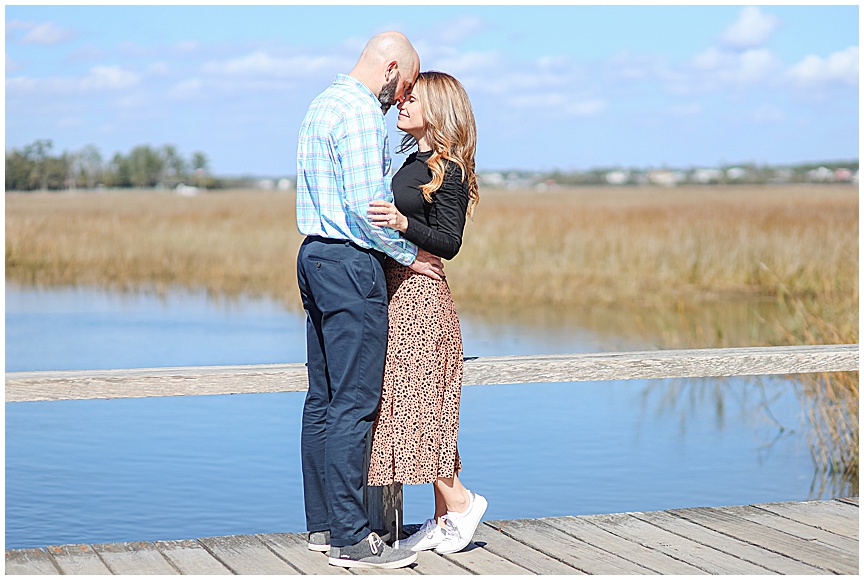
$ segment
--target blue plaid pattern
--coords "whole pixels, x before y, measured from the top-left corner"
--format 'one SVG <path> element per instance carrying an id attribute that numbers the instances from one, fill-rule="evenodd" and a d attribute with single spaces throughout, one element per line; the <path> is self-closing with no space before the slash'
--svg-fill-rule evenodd
<path id="1" fill-rule="evenodd" d="M 390 171 L 391 165 L 387 129 L 378 99 L 365 85 L 348 75 L 338 74 L 333 84 L 313 100 L 301 126 L 297 155 L 297 224 L 301 234 L 349 240 L 364 248 L 371 248 L 382 252 L 404 265 L 412 264 L 417 253 L 417 246 L 403 238 L 393 229 L 374 226 L 369 222 L 366 212 L 372 199 L 393 202 Z"/>

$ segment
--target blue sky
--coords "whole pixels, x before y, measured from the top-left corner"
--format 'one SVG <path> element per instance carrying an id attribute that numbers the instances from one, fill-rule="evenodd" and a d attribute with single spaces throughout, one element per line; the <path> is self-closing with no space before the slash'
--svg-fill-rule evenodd
<path id="1" fill-rule="evenodd" d="M 477 168 L 481 171 L 514 169 L 569 170 L 599 167 L 686 167 L 749 162 L 773 164 L 858 159 L 858 6 L 463 6 L 459 5 L 297 6 L 5 6 L 6 149 L 19 148 L 38 139 L 52 139 L 55 154 L 95 144 L 106 158 L 139 145 L 175 145 L 183 156 L 204 150 L 216 175 L 293 175 L 297 132 L 308 103 L 340 72 L 349 72 L 368 37 L 394 28 L 407 34 L 421 55 L 421 68 L 448 71 L 463 82 L 471 98 L 478 124 Z M 394 110 L 390 110 L 391 146 L 398 144 Z"/>

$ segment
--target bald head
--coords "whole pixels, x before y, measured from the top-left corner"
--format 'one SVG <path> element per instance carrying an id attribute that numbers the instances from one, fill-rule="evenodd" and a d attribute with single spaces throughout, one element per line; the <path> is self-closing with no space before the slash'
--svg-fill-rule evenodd
<path id="1" fill-rule="evenodd" d="M 379 34 L 370 39 L 367 43 L 350 75 L 362 82 L 379 97 L 385 113 L 390 106 L 409 92 L 419 73 L 419 56 L 406 36 L 398 31 L 387 31 Z"/>
<path id="2" fill-rule="evenodd" d="M 360 57 L 358 64 L 366 62 L 370 65 L 387 62 L 394 60 L 398 62 L 403 71 L 415 66 L 419 69 L 419 57 L 411 43 L 405 35 L 396 31 L 388 31 L 375 36 L 368 41 Z"/>

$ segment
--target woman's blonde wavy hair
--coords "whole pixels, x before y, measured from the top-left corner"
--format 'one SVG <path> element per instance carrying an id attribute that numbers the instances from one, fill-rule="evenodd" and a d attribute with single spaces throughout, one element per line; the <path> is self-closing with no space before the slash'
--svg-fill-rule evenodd
<path id="1" fill-rule="evenodd" d="M 432 174 L 432 181 L 422 186 L 421 191 L 427 202 L 432 203 L 432 194 L 440 188 L 443 182 L 448 161 L 455 163 L 461 170 L 463 183 L 467 178 L 469 197 L 467 215 L 473 218 L 474 208 L 479 200 L 478 185 L 475 173 L 476 125 L 471 105 L 466 92 L 460 82 L 450 75 L 435 71 L 421 72 L 411 92 L 418 97 L 421 107 L 427 138 L 432 147 L 432 153 L 427 162 Z M 418 142 L 411 134 L 405 134 L 398 149 L 400 153 L 410 151 Z"/>

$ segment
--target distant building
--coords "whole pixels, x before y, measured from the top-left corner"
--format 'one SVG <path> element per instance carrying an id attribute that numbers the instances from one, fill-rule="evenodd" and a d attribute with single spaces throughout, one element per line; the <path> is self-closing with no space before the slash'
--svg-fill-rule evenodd
<path id="1" fill-rule="evenodd" d="M 809 170 L 806 174 L 807 181 L 814 182 L 833 182 L 835 179 L 835 172 L 826 167 L 821 166 L 817 168 Z"/>
<path id="2" fill-rule="evenodd" d="M 844 168 L 839 168 L 834 171 L 834 180 L 840 182 L 851 182 L 853 178 L 853 173 L 850 169 Z"/>
<path id="3" fill-rule="evenodd" d="M 288 191 L 293 189 L 293 183 L 290 179 L 282 178 L 277 183 L 277 189 L 281 191 Z"/>
<path id="4" fill-rule="evenodd" d="M 612 185 L 622 185 L 627 184 L 630 180 L 630 176 L 629 172 L 620 170 L 610 171 L 611 172 L 606 173 L 605 178 L 606 182 Z"/>
<path id="5" fill-rule="evenodd" d="M 723 174 L 721 170 L 713 168 L 700 168 L 693 171 L 691 178 L 691 182 L 703 184 L 717 183 L 722 180 Z"/>
<path id="6" fill-rule="evenodd" d="M 505 181 L 504 176 L 500 173 L 485 173 L 478 176 L 480 180 L 484 185 L 487 185 L 493 187 L 499 187 L 503 186 Z"/>
<path id="7" fill-rule="evenodd" d="M 748 175 L 748 171 L 746 169 L 739 167 L 732 167 L 725 170 L 726 178 L 732 181 L 736 181 L 746 177 Z"/>
<path id="8" fill-rule="evenodd" d="M 198 188 L 194 186 L 188 186 L 182 183 L 180 183 L 175 187 L 175 191 L 178 195 L 186 197 L 190 197 L 198 195 Z"/>
<path id="9" fill-rule="evenodd" d="M 680 172 L 676 172 L 668 170 L 654 170 L 648 172 L 647 177 L 648 177 L 648 181 L 656 185 L 659 185 L 667 187 L 673 187 L 685 180 L 684 174 Z"/>

